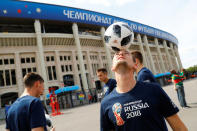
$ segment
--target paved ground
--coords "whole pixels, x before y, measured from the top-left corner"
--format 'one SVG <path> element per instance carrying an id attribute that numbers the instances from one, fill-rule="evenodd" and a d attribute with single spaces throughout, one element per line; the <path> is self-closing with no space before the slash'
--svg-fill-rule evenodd
<path id="1" fill-rule="evenodd" d="M 97 103 L 89 105 L 66 110 L 62 111 L 65 114 L 58 116 L 52 117 L 53 123 L 56 128 L 56 131 L 99 131 L 99 115 L 100 103 Z M 197 129 L 197 79 L 192 79 L 194 80 L 188 80 L 184 82 L 185 87 L 186 99 L 188 103 L 188 105 L 192 107 L 193 108 L 188 109 L 184 109 L 180 108 L 180 110 L 179 115 L 186 125 L 188 127 L 189 131 L 196 131 Z M 179 106 L 176 93 L 173 89 L 172 85 L 168 86 L 165 86 L 164 89 L 177 105 Z M 5 124 L 0 124 L 0 130 L 4 129 Z M 170 127 L 168 131 L 171 131 Z"/>

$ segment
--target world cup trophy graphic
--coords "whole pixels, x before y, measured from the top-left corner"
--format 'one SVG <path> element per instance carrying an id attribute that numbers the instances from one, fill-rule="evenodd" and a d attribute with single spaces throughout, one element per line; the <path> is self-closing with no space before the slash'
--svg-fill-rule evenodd
<path id="1" fill-rule="evenodd" d="M 116 103 L 112 106 L 112 110 L 116 119 L 116 122 L 118 126 L 122 126 L 124 123 L 124 121 L 121 117 L 121 113 L 122 107 L 120 103 Z"/>

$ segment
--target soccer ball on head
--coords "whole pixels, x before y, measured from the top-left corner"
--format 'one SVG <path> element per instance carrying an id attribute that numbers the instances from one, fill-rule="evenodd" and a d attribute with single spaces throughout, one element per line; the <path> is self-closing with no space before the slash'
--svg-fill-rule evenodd
<path id="1" fill-rule="evenodd" d="M 122 49 L 128 49 L 132 43 L 134 38 L 134 34 L 132 29 L 131 29 L 127 23 L 120 22 L 116 22 L 118 23 L 115 23 L 109 26 L 105 32 L 104 37 L 105 44 L 108 46 L 106 47 L 108 47 L 114 51 L 120 51 Z"/>

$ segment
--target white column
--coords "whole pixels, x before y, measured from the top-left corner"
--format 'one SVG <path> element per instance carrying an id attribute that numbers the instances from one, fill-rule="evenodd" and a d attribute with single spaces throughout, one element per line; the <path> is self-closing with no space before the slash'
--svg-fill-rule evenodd
<path id="1" fill-rule="evenodd" d="M 41 64 L 39 59 L 40 55 L 38 51 L 36 53 L 36 65 L 38 74 L 42 75 L 41 74 L 41 70 L 40 66 Z"/>
<path id="2" fill-rule="evenodd" d="M 101 54 L 101 52 L 98 52 L 99 60 L 99 68 L 103 68 L 103 62 Z"/>
<path id="3" fill-rule="evenodd" d="M 37 58 L 40 64 L 41 72 L 41 76 L 43 77 L 44 81 L 44 85 L 45 89 L 43 97 L 45 101 L 46 94 L 48 93 L 48 83 L 46 71 L 45 65 L 44 54 L 42 39 L 41 32 L 41 26 L 39 20 L 35 20 L 34 26 L 36 35 L 37 45 L 39 56 L 38 58 Z"/>
<path id="4" fill-rule="evenodd" d="M 111 78 L 114 78 L 114 75 L 111 70 L 112 64 L 112 59 L 110 50 L 106 47 L 106 45 L 104 41 L 104 37 L 105 29 L 104 27 L 101 27 L 101 35 L 104 47 L 107 57 L 108 67 L 109 68 L 108 72 Z"/>
<path id="5" fill-rule="evenodd" d="M 72 51 L 72 57 L 73 65 L 74 77 L 75 85 L 79 85 L 79 87 L 81 87 L 80 84 L 79 74 L 77 66 L 76 57 L 75 51 Z"/>
<path id="6" fill-rule="evenodd" d="M 73 23 L 72 27 L 74 39 L 75 39 L 75 43 L 77 48 L 78 57 L 80 68 L 81 76 L 84 90 L 89 91 L 88 89 L 90 89 L 88 87 L 86 75 L 85 70 L 83 58 L 81 47 L 79 38 L 78 33 L 78 27 L 76 23 Z"/>
<path id="7" fill-rule="evenodd" d="M 91 64 L 90 55 L 89 51 L 85 52 L 87 53 L 87 64 L 89 72 L 88 70 L 90 78 L 90 80 L 89 80 L 92 88 L 95 87 L 94 78 L 93 70 Z"/>
<path id="8" fill-rule="evenodd" d="M 158 43 L 158 39 L 156 38 L 154 38 L 155 43 L 156 45 L 157 51 L 159 55 L 159 59 L 161 59 L 159 61 L 161 61 L 161 68 L 163 73 L 166 71 L 163 60 L 161 53 L 161 51 Z M 160 66 L 159 62 L 158 61 L 159 66 Z"/>
<path id="9" fill-rule="evenodd" d="M 85 52 L 87 53 L 87 59 L 88 65 L 89 73 L 91 77 L 94 77 L 93 70 L 91 64 L 90 55 L 89 51 Z"/>
<path id="10" fill-rule="evenodd" d="M 61 65 L 59 55 L 59 51 L 56 50 L 55 52 L 55 56 L 56 68 L 57 74 L 57 78 L 59 82 L 63 82 L 63 79 L 61 69 Z"/>
<path id="11" fill-rule="evenodd" d="M 141 35 L 139 34 L 137 34 L 137 38 L 140 48 L 140 52 L 142 53 L 143 59 L 143 65 L 146 67 L 148 67 L 147 60 L 145 56 L 145 52 L 143 46 L 142 40 L 141 39 Z"/>
<path id="12" fill-rule="evenodd" d="M 18 96 L 20 96 L 23 92 L 24 91 L 23 80 L 22 72 L 20 60 L 20 56 L 18 52 L 16 52 L 15 55 L 15 60 L 16 64 L 15 62 L 16 68 L 16 79 L 17 77 L 16 81 L 17 79 L 18 92 Z"/>
<path id="13" fill-rule="evenodd" d="M 147 36 L 145 34 L 144 37 L 143 37 L 146 48 L 150 59 L 151 64 L 153 71 L 152 69 L 153 74 L 156 74 L 157 73 L 155 68 L 155 64 L 154 64 L 152 56 L 150 50 L 148 43 Z"/>
<path id="14" fill-rule="evenodd" d="M 170 65 L 170 70 L 172 70 L 173 69 L 172 62 L 170 58 L 170 53 L 169 55 L 167 44 L 165 39 L 163 42 L 163 43 L 167 57 L 168 61 Z"/>
<path id="15" fill-rule="evenodd" d="M 175 50 L 178 61 L 180 70 L 182 68 L 183 68 L 182 64 L 178 50 L 178 46 L 175 46 Z"/>

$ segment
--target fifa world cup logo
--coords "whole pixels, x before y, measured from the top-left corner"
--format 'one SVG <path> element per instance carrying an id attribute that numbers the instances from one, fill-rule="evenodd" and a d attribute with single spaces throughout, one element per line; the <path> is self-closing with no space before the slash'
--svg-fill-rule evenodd
<path id="1" fill-rule="evenodd" d="M 124 121 L 121 117 L 121 113 L 122 107 L 120 103 L 116 103 L 112 106 L 112 110 L 116 119 L 116 123 L 118 126 L 122 126 L 124 123 Z"/>

